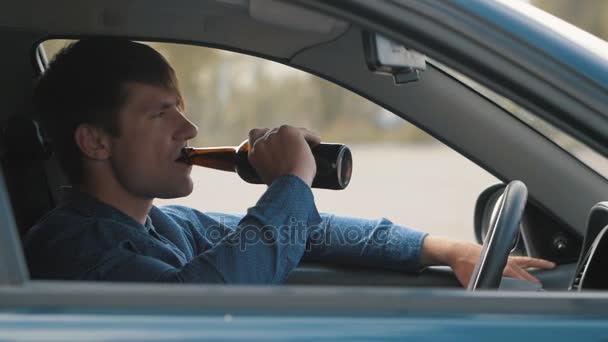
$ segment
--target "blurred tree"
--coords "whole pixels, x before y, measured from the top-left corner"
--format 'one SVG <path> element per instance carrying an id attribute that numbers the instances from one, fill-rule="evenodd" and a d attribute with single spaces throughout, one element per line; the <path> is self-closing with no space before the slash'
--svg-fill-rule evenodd
<path id="1" fill-rule="evenodd" d="M 49 61 L 50 62 L 55 55 L 63 48 L 75 40 L 53 39 L 52 40 L 48 40 L 43 43 L 44 49 L 47 57 Z"/>
<path id="2" fill-rule="evenodd" d="M 176 72 L 189 119 L 199 127 L 199 134 L 191 144 L 197 146 L 238 144 L 247 137 L 248 129 L 255 127 L 274 127 L 285 123 L 308 128 L 317 132 L 327 141 L 342 141 L 351 143 L 427 141 L 432 141 L 429 136 L 403 120 L 383 120 L 386 113 L 382 108 L 352 92 L 316 76 L 267 60 L 242 54 L 197 46 L 153 42 L 148 44 L 165 56 Z M 49 58 L 70 41 L 52 40 L 44 43 Z"/>
<path id="3" fill-rule="evenodd" d="M 533 5 L 546 11 L 607 41 L 608 39 L 608 1 L 604 0 L 530 0 Z"/>
<path id="4" fill-rule="evenodd" d="M 219 85 L 217 71 L 222 60 L 217 50 L 178 44 L 150 43 L 151 46 L 164 55 L 175 70 L 179 83 L 180 89 L 185 100 L 186 110 L 190 119 L 202 130 L 201 133 L 205 133 L 206 127 L 217 127 L 220 107 L 217 85 Z M 200 134 L 194 142 L 196 144 L 204 144 L 204 140 L 205 134 Z"/>

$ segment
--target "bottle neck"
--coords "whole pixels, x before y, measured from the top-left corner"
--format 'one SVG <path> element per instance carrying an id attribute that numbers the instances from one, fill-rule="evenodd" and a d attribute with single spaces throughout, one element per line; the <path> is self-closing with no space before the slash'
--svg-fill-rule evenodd
<path id="1" fill-rule="evenodd" d="M 211 147 L 209 148 L 188 148 L 184 150 L 185 158 L 189 164 L 225 171 L 235 172 L 236 150 L 234 147 Z"/>

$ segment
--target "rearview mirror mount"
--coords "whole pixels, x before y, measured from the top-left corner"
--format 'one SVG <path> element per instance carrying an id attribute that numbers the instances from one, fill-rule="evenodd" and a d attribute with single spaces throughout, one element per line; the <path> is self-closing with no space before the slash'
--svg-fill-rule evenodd
<path id="1" fill-rule="evenodd" d="M 420 72 L 426 70 L 426 56 L 413 50 L 407 48 L 403 45 L 378 34 L 374 33 L 365 32 L 363 37 L 367 64 L 371 71 L 391 74 L 397 84 L 402 84 L 419 80 Z"/>

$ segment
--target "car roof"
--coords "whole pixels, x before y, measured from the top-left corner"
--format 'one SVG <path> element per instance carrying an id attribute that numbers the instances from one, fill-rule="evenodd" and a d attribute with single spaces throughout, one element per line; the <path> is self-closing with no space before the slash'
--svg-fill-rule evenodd
<path id="1" fill-rule="evenodd" d="M 236 47 L 270 57 L 280 59 L 288 59 L 301 49 L 334 39 L 345 32 L 348 27 L 346 23 L 330 17 L 304 10 L 292 11 L 277 19 L 266 13 L 278 6 L 282 12 L 284 6 L 279 3 L 264 1 L 238 1 L 220 0 L 168 2 L 163 0 L 135 1 L 107 1 L 93 0 L 85 2 L 72 0 L 43 1 L 37 0 L 27 0 L 16 2 L 0 2 L 0 26 L 15 29 L 63 37 L 101 35 L 117 35 L 144 40 L 165 40 L 190 42 L 194 43 L 204 41 L 206 45 L 215 45 L 232 49 Z M 247 32 L 246 36 L 242 35 L 243 30 Z"/>

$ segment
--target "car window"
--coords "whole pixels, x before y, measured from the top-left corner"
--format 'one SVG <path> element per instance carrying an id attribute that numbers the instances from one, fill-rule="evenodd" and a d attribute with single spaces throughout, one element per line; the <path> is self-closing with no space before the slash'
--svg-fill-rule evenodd
<path id="1" fill-rule="evenodd" d="M 343 215 L 371 218 L 386 217 L 397 223 L 431 233 L 474 241 L 473 214 L 476 198 L 486 188 L 499 182 L 496 178 L 450 148 L 389 111 L 351 92 L 311 74 L 271 61 L 242 54 L 204 47 L 164 43 L 149 43 L 167 58 L 176 71 L 189 118 L 199 127 L 199 135 L 192 141 L 191 146 L 212 146 L 237 145 L 246 138 L 249 129 L 255 127 L 272 127 L 285 123 L 308 128 L 320 134 L 323 141 L 345 143 L 352 149 L 354 169 L 351 182 L 347 189 L 341 191 L 313 190 L 319 211 Z M 156 204 L 182 204 L 204 211 L 242 213 L 256 202 L 265 189 L 264 185 L 251 185 L 240 180 L 235 174 L 195 167 L 192 174 L 196 189 L 189 197 L 172 200 L 157 200 Z M 52 40 L 42 44 L 50 59 L 68 40 Z M 438 216 L 436 210 L 438 201 L 451 204 Z"/>

